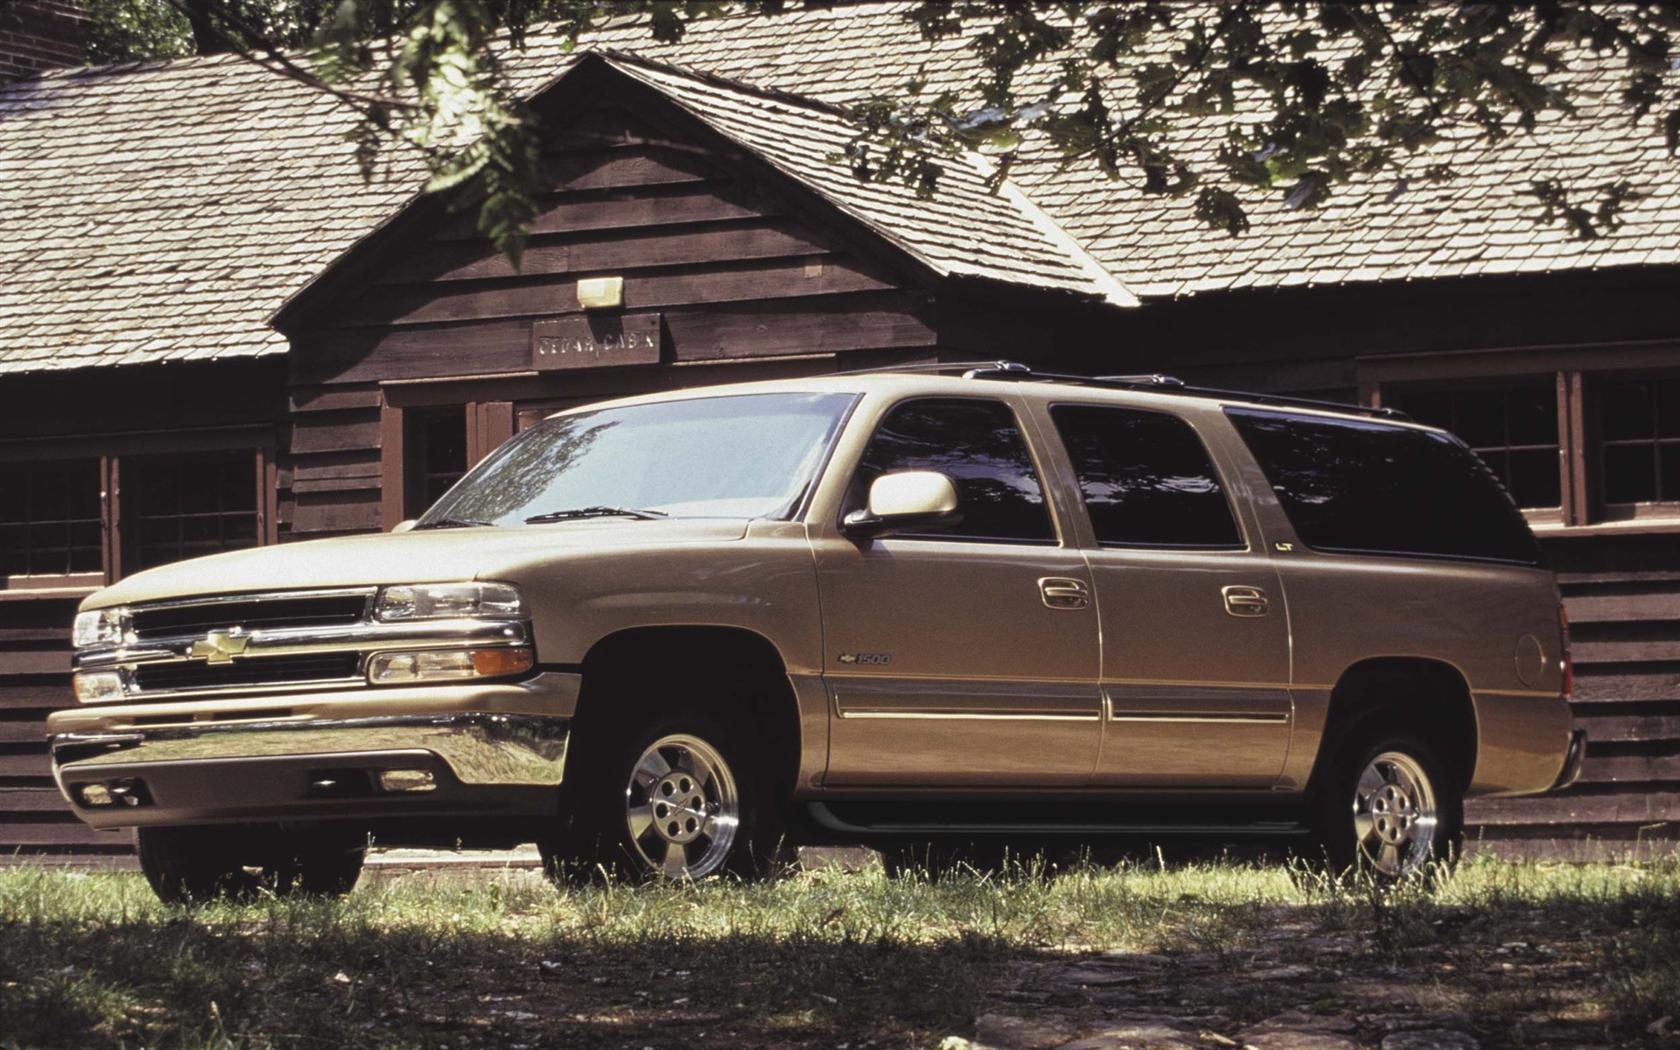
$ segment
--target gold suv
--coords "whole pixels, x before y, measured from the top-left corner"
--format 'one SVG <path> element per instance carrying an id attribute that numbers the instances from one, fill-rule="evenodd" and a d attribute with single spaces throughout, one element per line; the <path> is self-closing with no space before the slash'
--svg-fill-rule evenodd
<path id="1" fill-rule="evenodd" d="M 138 827 L 139 860 L 157 892 L 172 900 L 268 883 L 278 891 L 343 892 L 355 882 L 367 843 L 502 846 L 535 840 L 554 867 L 683 878 L 765 872 L 791 842 L 870 842 L 896 863 L 917 850 L 1098 843 L 1117 836 L 1307 834 L 1331 864 L 1399 876 L 1458 846 L 1464 797 L 1541 793 L 1575 777 L 1585 741 L 1569 714 L 1570 667 L 1558 593 L 1524 521 L 1480 462 L 1457 438 L 1387 411 L 1197 389 L 1164 377 L 1053 377 L 1002 363 L 712 387 L 598 404 L 558 414 L 510 439 L 416 521 L 379 534 L 228 553 L 142 572 L 87 598 L 75 622 L 77 707 L 50 716 L 55 777 L 77 814 L 97 828 Z"/>

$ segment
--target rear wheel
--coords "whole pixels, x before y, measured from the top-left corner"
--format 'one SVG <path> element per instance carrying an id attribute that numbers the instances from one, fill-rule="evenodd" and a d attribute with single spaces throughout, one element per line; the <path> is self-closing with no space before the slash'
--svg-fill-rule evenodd
<path id="1" fill-rule="evenodd" d="M 713 714 L 667 714 L 641 730 L 604 728 L 594 741 L 580 741 L 591 755 L 577 762 L 569 799 L 570 827 L 541 849 L 552 875 L 566 879 L 591 878 L 602 872 L 638 879 L 695 880 L 722 873 L 756 878 L 775 871 L 779 829 L 773 793 L 762 768 L 735 726 Z"/>
<path id="2" fill-rule="evenodd" d="M 1368 870 L 1381 881 L 1396 881 L 1420 873 L 1433 862 L 1451 865 L 1456 861 L 1463 839 L 1463 806 L 1459 780 L 1425 739 L 1409 730 L 1388 723 L 1352 733 L 1324 771 L 1323 781 L 1315 786 L 1312 818 L 1317 841 L 1333 873 L 1340 874 L 1356 869 Z"/>
<path id="3" fill-rule="evenodd" d="M 142 871 L 158 897 L 169 904 L 218 899 L 250 899 L 265 890 L 277 896 L 343 896 L 355 886 L 364 864 L 366 849 L 363 838 L 316 832 L 279 832 L 260 838 L 251 835 L 229 834 L 228 829 L 209 827 L 139 828 L 137 854 Z"/>

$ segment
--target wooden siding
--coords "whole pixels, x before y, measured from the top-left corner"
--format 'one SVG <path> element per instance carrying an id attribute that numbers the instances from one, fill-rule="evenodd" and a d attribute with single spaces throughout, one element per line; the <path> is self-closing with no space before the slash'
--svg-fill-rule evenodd
<path id="1" fill-rule="evenodd" d="M 1546 542 L 1570 619 L 1576 686 L 1573 707 L 1577 724 L 1589 733 L 1589 746 L 1580 781 L 1571 789 L 1543 797 L 1474 801 L 1466 808 L 1472 836 L 1483 838 L 1484 846 L 1498 853 L 1574 857 L 1671 851 L 1680 836 L 1680 544 L 1670 535 L 1559 539 Z"/>
<path id="2" fill-rule="evenodd" d="M 0 458 L 85 458 L 244 447 L 274 442 L 286 411 L 283 361 L 265 360 L 133 369 L 110 368 L 5 379 L 0 412 Z M 83 590 L 48 593 L 0 589 L 0 861 L 42 855 L 88 863 L 125 862 L 132 849 L 132 834 L 95 832 L 74 818 L 51 780 L 43 719 L 51 709 L 71 706 L 69 630 Z"/>
<path id="3" fill-rule="evenodd" d="M 22 597 L 16 592 L 0 592 L 0 857 L 51 854 L 91 858 L 124 856 L 132 850 L 132 835 L 95 831 L 74 818 L 51 779 L 43 719 L 50 710 L 70 705 L 70 623 L 82 591 L 69 596 Z"/>
<path id="4" fill-rule="evenodd" d="M 744 169 L 742 158 L 728 144 L 665 113 L 634 112 L 603 103 L 583 106 L 547 146 L 540 211 L 517 269 L 458 216 L 394 224 L 380 265 L 352 271 L 298 321 L 291 363 L 294 385 L 314 388 L 530 372 L 532 322 L 581 314 L 576 288 L 582 276 L 622 276 L 626 312 L 661 314 L 666 362 L 924 348 L 935 344 L 931 294 L 916 279 L 816 213 L 801 210 L 775 177 Z M 546 376 L 548 396 L 563 396 L 571 375 Z M 377 448 L 377 427 L 370 427 L 359 448 Z"/>
<path id="5" fill-rule="evenodd" d="M 375 530 L 381 528 L 381 394 L 377 387 L 367 384 L 337 388 L 297 387 L 291 393 L 291 429 L 288 453 L 280 471 L 282 540 L 304 539 Z"/>

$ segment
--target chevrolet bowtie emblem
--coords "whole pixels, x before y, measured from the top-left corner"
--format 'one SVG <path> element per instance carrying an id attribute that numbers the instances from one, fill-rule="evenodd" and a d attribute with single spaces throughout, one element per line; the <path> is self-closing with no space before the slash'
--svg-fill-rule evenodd
<path id="1" fill-rule="evenodd" d="M 235 656 L 244 653 L 250 639 L 236 630 L 230 632 L 210 631 L 205 638 L 193 642 L 188 655 L 192 657 L 201 657 L 211 664 L 220 664 L 231 663 Z"/>

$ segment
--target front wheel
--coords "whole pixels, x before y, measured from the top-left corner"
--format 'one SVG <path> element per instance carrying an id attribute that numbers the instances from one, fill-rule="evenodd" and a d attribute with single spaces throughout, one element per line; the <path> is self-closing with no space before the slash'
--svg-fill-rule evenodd
<path id="1" fill-rule="evenodd" d="M 727 872 L 751 878 L 771 873 L 777 849 L 775 812 L 765 778 L 733 727 L 720 720 L 693 715 L 664 718 L 641 732 L 618 732 L 587 760 L 580 761 L 570 800 L 571 823 L 559 840 L 541 845 L 545 863 L 552 875 L 588 878 L 602 871 L 640 878 L 689 881 Z"/>
<path id="2" fill-rule="evenodd" d="M 366 856 L 366 839 L 348 835 L 302 832 L 278 832 L 270 836 L 231 834 L 226 829 L 211 827 L 164 827 L 137 829 L 137 855 L 143 874 L 158 897 L 167 903 L 178 904 L 223 898 L 236 900 L 251 899 L 264 889 L 278 897 L 305 895 L 335 897 L 348 893 L 358 881 Z"/>
<path id="3" fill-rule="evenodd" d="M 1354 734 L 1339 751 L 1316 788 L 1312 816 L 1317 842 L 1335 875 L 1362 867 L 1384 881 L 1397 881 L 1422 871 L 1432 862 L 1450 864 L 1456 861 L 1463 839 L 1463 801 L 1454 777 L 1425 739 L 1399 728 L 1381 728 Z"/>

